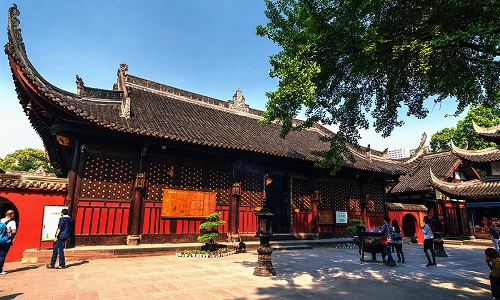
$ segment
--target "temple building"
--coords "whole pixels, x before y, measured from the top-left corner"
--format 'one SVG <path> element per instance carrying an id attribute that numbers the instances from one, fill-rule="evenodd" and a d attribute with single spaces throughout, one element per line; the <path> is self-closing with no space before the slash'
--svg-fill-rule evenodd
<path id="1" fill-rule="evenodd" d="M 400 177 L 400 181 L 388 190 L 388 200 L 389 216 L 401 221 L 403 233 L 408 237 L 413 237 L 412 232 L 417 236 L 419 241 L 423 241 L 423 236 L 419 228 L 412 228 L 413 217 L 417 215 L 416 210 L 418 212 L 420 227 L 424 226 L 423 216 L 428 216 L 432 218 L 438 226 L 434 229 L 439 231 L 441 235 L 450 236 L 454 236 L 469 235 L 468 218 L 466 212 L 465 201 L 454 199 L 447 197 L 434 187 L 431 181 L 431 168 L 435 178 L 445 182 L 453 182 L 460 178 L 468 180 L 478 178 L 478 174 L 469 166 L 463 166 L 461 159 L 450 151 L 431 154 L 426 154 L 422 162 L 412 171 Z M 411 211 L 414 211 L 412 216 Z"/>
<path id="2" fill-rule="evenodd" d="M 226 223 L 221 230 L 226 234 L 236 234 L 248 238 L 255 237 L 257 211 L 265 206 L 273 212 L 272 233 L 289 238 L 306 238 L 344 236 L 349 218 L 362 218 L 372 231 L 382 224 L 386 211 L 386 185 L 413 170 L 422 161 L 425 138 L 421 141 L 419 150 L 414 157 L 398 160 L 386 158 L 385 153 L 366 148 L 351 146 L 356 162 L 344 161 L 341 170 L 332 176 L 330 170 L 316 167 L 319 158 L 311 153 L 328 149 L 330 145 L 319 140 L 321 136 L 335 134 L 317 123 L 311 129 L 290 133 L 284 140 L 279 137 L 281 126 L 277 124 L 263 126 L 258 123 L 263 112 L 250 107 L 239 88 L 228 102 L 130 75 L 126 64 L 121 64 L 117 73 L 117 81 L 110 90 L 85 86 L 83 79 L 76 75 L 76 93 L 65 91 L 46 81 L 28 59 L 19 26 L 19 12 L 16 6 L 9 9 L 7 54 L 20 104 L 33 127 L 42 139 L 51 163 L 63 173 L 66 193 L 60 203 L 51 204 L 68 207 L 75 222 L 74 239 L 76 245 L 89 245 L 194 242 L 205 217 L 215 211 L 220 212 Z M 19 209 L 19 217 L 22 221 L 28 213 L 26 209 Z M 17 207 L 20 200 L 8 199 Z"/>
<path id="3" fill-rule="evenodd" d="M 483 217 L 488 220 L 500 218 L 500 146 L 496 146 L 481 150 L 470 150 L 458 148 L 452 143 L 452 152 L 463 160 L 463 165 L 472 167 L 485 172 L 485 176 L 471 180 L 464 180 L 458 178 L 452 182 L 448 182 L 441 180 L 434 174 L 434 169 L 431 170 L 431 177 L 433 185 L 446 196 L 450 198 L 464 200 L 466 204 L 468 216 L 472 226 L 474 226 L 475 235 L 485 235 L 489 236 L 486 229 L 476 228 L 481 226 Z M 479 126 L 473 122 L 473 127 L 475 131 L 476 135 L 486 140 L 500 144 L 500 126 L 485 128 Z"/>

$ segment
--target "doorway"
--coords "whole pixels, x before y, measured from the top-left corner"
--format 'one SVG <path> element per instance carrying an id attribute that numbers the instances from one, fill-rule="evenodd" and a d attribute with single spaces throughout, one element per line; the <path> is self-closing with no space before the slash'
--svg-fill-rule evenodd
<path id="1" fill-rule="evenodd" d="M 19 230 L 19 219 L 20 219 L 18 210 L 14 204 L 9 200 L 5 198 L 0 197 L 0 219 L 1 219 L 5 217 L 5 213 L 9 210 L 14 210 L 15 215 L 14 217 L 14 221 L 16 222 L 16 226 Z"/>
<path id="2" fill-rule="evenodd" d="M 403 217 L 402 222 L 402 230 L 405 237 L 412 237 L 410 238 L 416 237 L 416 227 L 417 221 L 413 214 L 407 214 Z"/>
<path id="3" fill-rule="evenodd" d="M 286 176 L 281 175 L 269 174 L 266 186 L 266 202 L 267 208 L 269 208 L 274 215 L 271 221 L 272 233 L 290 233 L 290 205 L 289 201 Z"/>

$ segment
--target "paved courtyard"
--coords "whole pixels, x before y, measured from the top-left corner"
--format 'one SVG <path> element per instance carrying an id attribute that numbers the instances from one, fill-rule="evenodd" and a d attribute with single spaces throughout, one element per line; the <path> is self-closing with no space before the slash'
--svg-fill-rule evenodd
<path id="1" fill-rule="evenodd" d="M 8 273 L 0 277 L 0 299 L 191 299 L 399 299 L 490 299 L 488 275 L 489 271 L 484 261 L 484 248 L 468 246 L 446 246 L 447 258 L 437 258 L 438 267 L 425 267 L 426 261 L 421 245 L 404 245 L 407 263 L 391 268 L 381 263 L 380 258 L 374 263 L 367 254 L 365 263 L 360 264 L 357 249 L 342 249 L 327 247 L 297 250 L 275 251 L 272 256 L 277 277 L 258 277 L 252 275 L 257 261 L 257 255 L 254 251 L 215 259 L 205 258 L 180 258 L 173 255 L 91 260 L 85 261 L 67 261 L 68 268 L 59 270 L 47 269 L 43 266 L 18 263 L 6 263 L 4 268 Z"/>

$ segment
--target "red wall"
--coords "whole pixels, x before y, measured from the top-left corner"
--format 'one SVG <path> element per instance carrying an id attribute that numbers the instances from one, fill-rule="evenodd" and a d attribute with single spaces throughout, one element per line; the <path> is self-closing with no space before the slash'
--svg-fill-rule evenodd
<path id="1" fill-rule="evenodd" d="M 6 258 L 6 262 L 21 261 L 24 250 L 29 249 L 52 248 L 54 243 L 47 243 L 41 244 L 41 237 L 44 205 L 64 205 L 64 201 L 65 191 L 59 192 L 54 191 L 26 190 L 14 190 L 12 191 L 0 190 L 0 198 L 5 198 L 14 204 L 18 211 L 19 224 L 17 224 L 18 230 L 13 244 Z"/>
<path id="2" fill-rule="evenodd" d="M 427 214 L 422 212 L 406 211 L 396 211 L 388 210 L 388 215 L 391 220 L 395 219 L 397 220 L 400 227 L 402 227 L 402 223 L 403 217 L 409 214 L 414 216 L 416 221 L 415 226 L 415 232 L 418 239 L 418 243 L 423 243 L 423 239 L 424 240 L 420 222 L 423 220 L 423 216 Z M 407 237 L 404 234 L 403 235 L 403 237 Z"/>

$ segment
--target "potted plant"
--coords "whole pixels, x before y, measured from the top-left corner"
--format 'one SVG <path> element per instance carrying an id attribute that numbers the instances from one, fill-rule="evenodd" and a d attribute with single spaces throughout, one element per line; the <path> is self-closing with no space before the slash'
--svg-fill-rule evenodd
<path id="1" fill-rule="evenodd" d="M 352 225 L 348 226 L 347 226 L 346 230 L 350 232 L 357 232 L 357 226 L 359 226 L 363 224 L 363 221 L 360 219 L 352 218 L 354 219 L 350 219 L 349 222 Z"/>
<path id="2" fill-rule="evenodd" d="M 197 238 L 198 242 L 205 243 L 204 250 L 209 251 L 217 251 L 217 245 L 214 240 L 218 236 L 221 234 L 218 230 L 218 227 L 225 224 L 225 220 L 220 220 L 220 213 L 214 213 L 206 217 L 206 222 L 202 223 L 199 227 L 201 233 Z"/>

